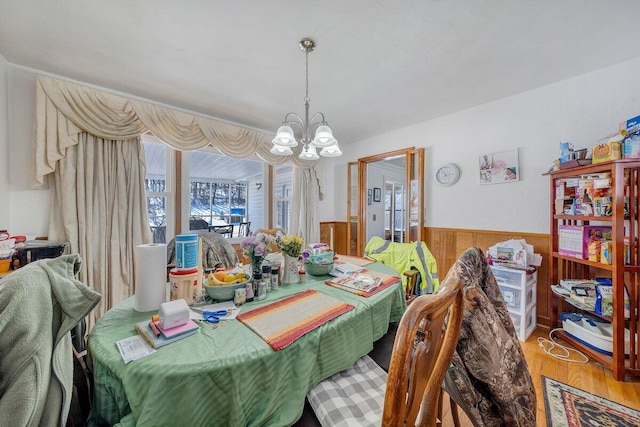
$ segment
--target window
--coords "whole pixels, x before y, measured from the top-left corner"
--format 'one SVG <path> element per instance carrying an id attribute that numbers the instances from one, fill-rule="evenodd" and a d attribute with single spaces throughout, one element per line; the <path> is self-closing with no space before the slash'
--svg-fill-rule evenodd
<path id="1" fill-rule="evenodd" d="M 189 214 L 190 229 L 208 228 L 211 226 L 234 225 L 233 237 L 239 236 L 239 223 L 250 221 L 250 201 L 248 189 L 251 180 L 262 180 L 263 163 L 257 160 L 235 159 L 219 154 L 212 153 L 207 150 L 189 152 L 190 209 Z M 255 216 L 262 216 L 262 212 L 254 212 Z"/>
<path id="2" fill-rule="evenodd" d="M 274 222 L 274 227 L 279 227 L 288 232 L 289 227 L 290 209 L 292 189 L 292 166 L 288 165 L 279 165 L 275 167 L 274 202 L 275 215 Z"/>
<path id="3" fill-rule="evenodd" d="M 268 165 L 259 160 L 249 159 L 236 159 L 220 154 L 215 153 L 210 146 L 201 150 L 183 153 L 182 191 L 185 208 L 181 211 L 184 219 L 188 214 L 189 231 L 204 230 L 211 226 L 233 224 L 234 228 L 233 237 L 239 237 L 240 222 L 250 222 L 250 231 L 262 228 L 281 227 L 288 230 L 290 198 L 292 190 L 292 169 L 290 165 L 274 167 L 274 183 L 270 185 L 266 181 Z M 146 187 L 150 227 L 154 237 L 154 242 L 165 243 L 175 235 L 173 229 L 174 219 L 172 207 L 175 203 L 175 209 L 182 209 L 180 201 L 174 202 L 174 180 L 169 179 L 174 166 L 174 149 L 151 136 L 143 135 L 143 142 L 147 165 Z M 269 225 L 267 208 L 270 200 L 274 200 L 274 224 Z M 270 187 L 272 192 L 264 194 Z"/>
<path id="4" fill-rule="evenodd" d="M 145 189 L 147 197 L 147 205 L 148 209 L 149 223 L 153 236 L 153 243 L 167 243 L 167 227 L 169 227 L 169 235 L 173 235 L 173 192 L 170 190 L 173 188 L 172 179 L 173 150 L 167 145 L 148 135 L 143 135 L 142 142 L 145 154 L 146 164 Z"/>

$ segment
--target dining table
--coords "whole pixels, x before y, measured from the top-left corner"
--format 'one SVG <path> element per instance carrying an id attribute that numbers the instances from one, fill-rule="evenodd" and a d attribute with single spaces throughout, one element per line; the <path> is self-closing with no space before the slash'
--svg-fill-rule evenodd
<path id="1" fill-rule="evenodd" d="M 198 333 L 160 348 L 148 356 L 125 364 L 115 343 L 120 340 L 135 335 L 134 325 L 151 317 L 153 312 L 142 313 L 134 311 L 134 297 L 130 297 L 115 306 L 100 318 L 88 337 L 88 361 L 95 380 L 90 425 L 153 426 L 291 426 L 302 414 L 307 392 L 320 381 L 353 365 L 356 360 L 371 351 L 374 343 L 388 331 L 390 323 L 399 321 L 406 309 L 405 295 L 399 277 L 376 293 L 365 297 L 324 283 L 330 276 L 308 276 L 304 283 L 285 284 L 267 294 L 264 300 L 256 300 L 240 305 L 240 315 L 267 310 L 293 298 L 310 293 L 343 303 L 350 309 L 312 328 L 277 350 L 245 323 L 237 319 L 214 324 L 201 321 Z M 384 264 L 372 263 L 365 266 L 367 270 L 395 278 L 399 274 Z"/>

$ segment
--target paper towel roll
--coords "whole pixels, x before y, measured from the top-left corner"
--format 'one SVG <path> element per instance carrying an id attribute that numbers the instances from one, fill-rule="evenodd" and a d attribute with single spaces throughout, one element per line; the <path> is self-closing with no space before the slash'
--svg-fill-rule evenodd
<path id="1" fill-rule="evenodd" d="M 136 311 L 143 312 L 158 310 L 161 303 L 166 302 L 166 267 L 167 253 L 165 244 L 152 243 L 137 245 L 135 249 L 135 296 L 134 307 Z"/>

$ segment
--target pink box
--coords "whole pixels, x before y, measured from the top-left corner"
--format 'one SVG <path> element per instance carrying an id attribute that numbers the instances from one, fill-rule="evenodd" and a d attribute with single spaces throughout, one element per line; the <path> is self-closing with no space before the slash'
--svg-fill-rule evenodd
<path id="1" fill-rule="evenodd" d="M 605 233 L 611 233 L 611 227 L 605 226 L 582 226 L 560 225 L 558 232 L 559 242 L 558 247 L 558 251 L 560 255 L 583 259 L 588 259 L 588 246 L 590 241 L 595 238 L 601 239 Z"/>

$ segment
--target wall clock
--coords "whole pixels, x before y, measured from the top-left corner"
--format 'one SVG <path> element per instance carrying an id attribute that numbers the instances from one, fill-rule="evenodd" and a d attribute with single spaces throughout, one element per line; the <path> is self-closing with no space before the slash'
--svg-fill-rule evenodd
<path id="1" fill-rule="evenodd" d="M 441 166 L 436 170 L 435 177 L 436 181 L 440 184 L 444 186 L 450 186 L 454 184 L 459 180 L 460 174 L 460 170 L 458 166 L 452 163 L 448 163 Z"/>

